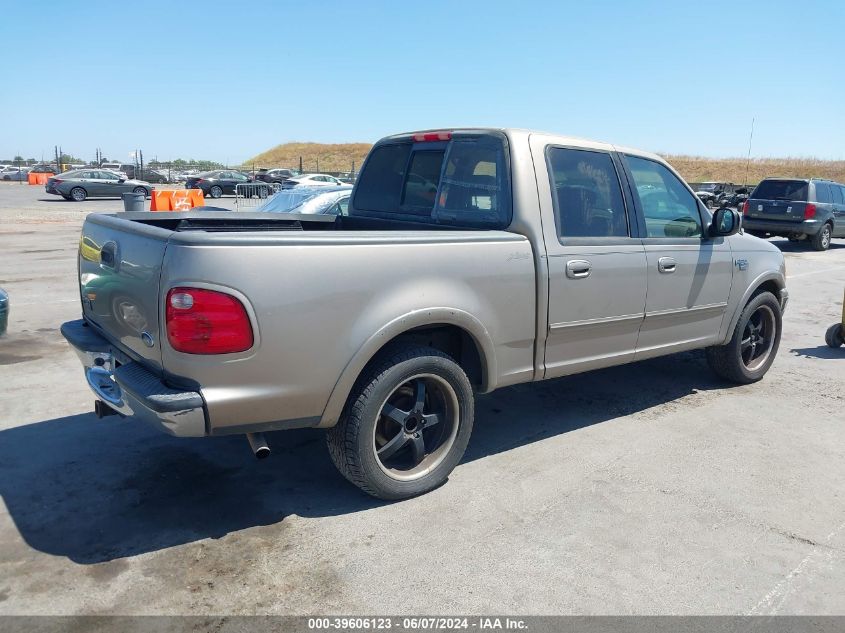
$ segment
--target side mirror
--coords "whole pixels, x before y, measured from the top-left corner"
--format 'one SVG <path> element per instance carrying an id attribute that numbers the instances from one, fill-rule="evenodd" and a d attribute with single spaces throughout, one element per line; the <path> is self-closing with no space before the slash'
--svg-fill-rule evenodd
<path id="1" fill-rule="evenodd" d="M 721 207 L 715 211 L 712 222 L 709 228 L 709 233 L 711 237 L 725 237 L 738 233 L 741 227 L 742 217 L 738 211 L 725 207 Z"/>
<path id="2" fill-rule="evenodd" d="M 126 181 L 126 179 L 122 178 L 119 178 L 118 182 L 121 183 L 127 182 Z"/>

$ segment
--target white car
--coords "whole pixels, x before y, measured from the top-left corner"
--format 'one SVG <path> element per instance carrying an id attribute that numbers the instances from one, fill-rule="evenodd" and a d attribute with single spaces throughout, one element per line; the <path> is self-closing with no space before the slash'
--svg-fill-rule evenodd
<path id="1" fill-rule="evenodd" d="M 300 186 L 340 186 L 346 184 L 337 178 L 324 174 L 303 174 L 287 180 L 282 183 L 282 188 L 290 188 Z"/>
<path id="2" fill-rule="evenodd" d="M 22 181 L 27 179 L 27 175 L 30 171 L 30 167 L 3 166 L 0 170 L 0 180 L 9 181 Z"/>

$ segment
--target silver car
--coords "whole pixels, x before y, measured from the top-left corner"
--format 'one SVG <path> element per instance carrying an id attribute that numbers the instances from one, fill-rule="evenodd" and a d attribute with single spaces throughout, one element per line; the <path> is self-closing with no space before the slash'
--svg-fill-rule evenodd
<path id="1" fill-rule="evenodd" d="M 353 187 L 344 185 L 337 187 L 299 187 L 287 190 L 282 190 L 269 198 L 255 210 L 282 213 L 345 215 Z"/>
<path id="2" fill-rule="evenodd" d="M 45 191 L 50 194 L 60 195 L 67 200 L 80 202 L 89 197 L 119 197 L 124 193 L 133 192 L 142 194 L 146 197 L 150 196 L 152 185 L 144 181 L 121 178 L 117 173 L 107 169 L 84 169 L 61 173 L 51 177 L 46 184 Z"/>

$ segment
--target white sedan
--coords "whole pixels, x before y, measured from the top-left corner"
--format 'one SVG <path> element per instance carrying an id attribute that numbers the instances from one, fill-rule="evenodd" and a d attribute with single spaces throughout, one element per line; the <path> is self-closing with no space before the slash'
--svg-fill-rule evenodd
<path id="1" fill-rule="evenodd" d="M 347 184 L 332 176 L 324 174 L 304 174 L 285 180 L 282 184 L 282 188 L 286 189 L 301 186 L 341 186 Z"/>

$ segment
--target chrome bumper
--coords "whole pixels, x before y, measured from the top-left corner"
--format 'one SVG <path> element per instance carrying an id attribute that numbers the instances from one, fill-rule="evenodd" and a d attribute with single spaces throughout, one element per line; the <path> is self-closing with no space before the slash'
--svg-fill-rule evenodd
<path id="1" fill-rule="evenodd" d="M 82 362 L 87 382 L 99 400 L 123 416 L 138 418 L 169 434 L 182 437 L 199 437 L 207 434 L 205 409 L 202 397 L 198 392 L 173 389 L 139 363 L 132 361 L 116 366 L 115 353 L 111 344 L 83 320 L 64 323 L 61 328 L 62 334 L 74 349 Z"/>

